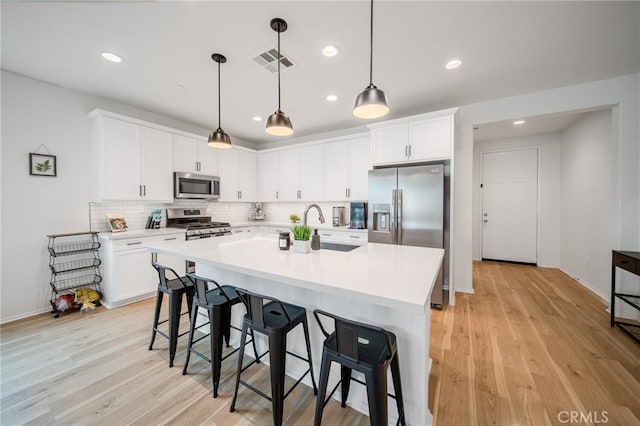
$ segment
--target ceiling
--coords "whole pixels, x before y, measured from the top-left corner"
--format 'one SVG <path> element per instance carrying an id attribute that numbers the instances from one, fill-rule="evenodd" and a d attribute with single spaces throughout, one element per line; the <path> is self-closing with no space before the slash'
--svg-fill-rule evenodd
<path id="1" fill-rule="evenodd" d="M 474 126 L 474 142 L 510 138 L 516 138 L 546 133 L 560 132 L 566 129 L 586 115 L 588 111 L 571 112 L 520 118 L 525 123 L 518 125 L 513 124 L 516 120 L 510 120 L 481 124 Z"/>
<path id="2" fill-rule="evenodd" d="M 292 118 L 296 137 L 354 127 L 368 123 L 352 116 L 351 112 L 356 95 L 368 84 L 369 3 L 361 1 L 196 2 L 2 2 L 2 69 L 115 100 L 206 128 L 217 128 L 217 94 L 216 65 L 209 56 L 216 51 L 227 56 L 228 62 L 222 65 L 222 127 L 232 135 L 256 144 L 272 143 L 279 138 L 264 133 L 264 122 L 253 122 L 252 116 L 268 117 L 277 108 L 277 76 L 266 71 L 250 60 L 258 53 L 276 46 L 276 33 L 268 26 L 272 17 L 286 18 L 290 28 L 281 36 L 282 51 L 294 61 L 294 67 L 282 72 L 282 109 Z M 640 72 L 639 2 L 427 2 L 375 1 L 374 82 L 387 93 L 391 109 L 388 119 L 528 92 Z M 124 60 L 118 65 L 106 61 L 99 54 L 105 50 L 119 54 Z M 331 59 L 320 54 L 327 43 L 337 46 L 340 53 Z M 445 71 L 444 64 L 455 57 L 464 62 L 456 71 Z M 329 93 L 339 96 L 332 104 L 324 99 Z"/>

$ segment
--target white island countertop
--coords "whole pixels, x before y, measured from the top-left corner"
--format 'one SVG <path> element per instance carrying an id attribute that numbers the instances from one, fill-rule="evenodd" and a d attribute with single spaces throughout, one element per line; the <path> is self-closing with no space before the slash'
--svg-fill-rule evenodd
<path id="1" fill-rule="evenodd" d="M 188 259 L 198 264 L 220 267 L 235 272 L 285 283 L 291 285 L 349 297 L 390 308 L 422 313 L 429 308 L 430 294 L 441 267 L 444 254 L 442 249 L 369 243 L 348 252 L 333 251 L 323 249 L 306 254 L 296 253 L 291 250 L 279 250 L 276 236 L 235 234 L 228 236 L 167 244 L 158 243 L 149 247 L 149 251 Z"/>

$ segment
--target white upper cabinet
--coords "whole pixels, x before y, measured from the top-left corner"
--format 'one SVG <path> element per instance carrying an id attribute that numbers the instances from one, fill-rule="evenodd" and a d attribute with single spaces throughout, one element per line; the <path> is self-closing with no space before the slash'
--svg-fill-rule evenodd
<path id="1" fill-rule="evenodd" d="M 230 149 L 219 149 L 218 155 L 219 163 L 220 190 L 221 194 L 219 201 L 243 201 L 252 202 L 257 199 L 257 157 L 255 153 L 234 147 Z"/>
<path id="2" fill-rule="evenodd" d="M 164 131 L 147 127 L 134 123 L 102 115 L 95 110 L 90 116 L 92 120 L 97 178 L 97 200 L 132 200 L 169 201 L 173 200 L 172 185 L 172 168 L 173 162 L 172 135 Z"/>
<path id="3" fill-rule="evenodd" d="M 288 148 L 275 151 L 268 151 L 259 153 L 259 199 L 264 202 L 273 201 L 321 201 L 323 194 L 322 144 L 314 144 L 296 148 Z"/>
<path id="4" fill-rule="evenodd" d="M 298 150 L 294 148 L 292 149 L 286 149 L 278 152 L 279 156 L 279 163 L 278 180 L 279 184 L 278 189 L 278 200 L 283 201 L 294 201 L 298 200 L 298 193 L 300 184 L 299 179 L 299 172 L 300 168 Z"/>
<path id="5" fill-rule="evenodd" d="M 322 200 L 323 192 L 323 147 L 319 144 L 302 147 L 298 149 L 298 162 L 299 166 L 298 181 L 299 183 L 297 195 L 298 200 L 305 201 L 317 201 Z"/>
<path id="6" fill-rule="evenodd" d="M 450 159 L 452 153 L 454 137 L 454 116 L 457 109 L 452 109 L 423 115 L 373 124 L 371 132 L 373 165 L 387 165 L 422 162 Z"/>
<path id="7" fill-rule="evenodd" d="M 176 172 L 183 172 L 200 174 L 213 176 L 217 176 L 218 172 L 218 150 L 214 148 L 209 147 L 206 141 L 202 140 L 198 140 L 190 137 L 174 134 L 173 137 L 173 170 Z"/>
<path id="8" fill-rule="evenodd" d="M 371 167 L 371 158 L 370 139 L 366 137 L 351 138 L 324 144 L 324 201 L 347 201 L 366 200 L 368 196 L 368 171 Z"/>
<path id="9" fill-rule="evenodd" d="M 264 202 L 277 201 L 279 197 L 279 152 L 275 151 L 271 151 L 269 152 L 263 152 L 258 154 L 258 199 Z"/>
<path id="10" fill-rule="evenodd" d="M 171 174 L 173 162 L 173 134 L 164 131 L 146 127 L 142 127 L 141 138 L 142 146 L 141 177 L 140 181 L 143 187 L 142 199 L 147 200 L 160 201 L 173 200 L 172 172 Z"/>

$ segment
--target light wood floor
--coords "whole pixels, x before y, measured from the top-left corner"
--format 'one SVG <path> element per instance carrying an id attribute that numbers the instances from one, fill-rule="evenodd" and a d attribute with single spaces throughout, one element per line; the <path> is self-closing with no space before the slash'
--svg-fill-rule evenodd
<path id="1" fill-rule="evenodd" d="M 561 424 L 557 417 L 563 412 L 580 411 L 602 421 L 602 411 L 606 411 L 608 424 L 640 425 L 640 346 L 617 329 L 610 329 L 604 304 L 590 292 L 557 270 L 495 263 L 476 263 L 474 267 L 475 295 L 458 294 L 456 306 L 432 312 L 432 334 L 431 355 L 434 361 L 430 382 L 430 405 L 437 425 L 472 425 Z M 42 315 L 1 326 L 0 369 L 0 424 L 84 424 L 111 425 L 129 424 L 148 425 L 162 424 L 271 425 L 270 403 L 247 389 L 241 389 L 235 413 L 228 412 L 234 380 L 235 357 L 224 363 L 219 398 L 212 399 L 208 364 L 193 356 L 187 377 L 181 375 L 184 343 L 180 344 L 175 367 L 168 369 L 167 341 L 159 336 L 153 351 L 147 351 L 153 300 L 109 311 L 102 308 L 87 314 L 72 313 L 57 319 Z M 300 385 L 285 402 L 285 424 L 312 424 L 315 400 L 312 391 Z M 326 406 L 323 425 L 368 425 L 368 418 L 333 401 Z M 254 366 L 243 375 L 269 394 L 268 370 L 263 366 Z"/>
<path id="2" fill-rule="evenodd" d="M 457 294 L 455 308 L 432 312 L 432 331 L 431 352 L 434 362 L 430 379 L 430 403 L 437 425 L 547 425 L 568 424 L 572 411 L 582 412 L 585 417 L 579 424 L 605 423 L 605 416 L 610 425 L 640 425 L 640 346 L 618 329 L 610 329 L 607 308 L 596 296 L 559 270 L 490 262 L 474 263 L 474 295 Z"/>

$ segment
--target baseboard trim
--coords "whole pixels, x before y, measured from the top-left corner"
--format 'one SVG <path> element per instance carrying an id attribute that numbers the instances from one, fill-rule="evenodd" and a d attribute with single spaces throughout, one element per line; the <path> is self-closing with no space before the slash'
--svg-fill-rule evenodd
<path id="1" fill-rule="evenodd" d="M 457 292 L 471 294 L 475 294 L 475 292 L 473 288 L 456 288 L 455 291 Z"/>
<path id="2" fill-rule="evenodd" d="M 593 287 L 592 285 L 585 281 L 575 277 L 574 275 L 563 268 L 558 266 L 558 269 L 581 285 L 589 290 L 604 301 L 606 304 L 610 304 L 610 299 L 609 295 L 605 295 L 598 290 Z"/>
<path id="3" fill-rule="evenodd" d="M 30 312 L 16 315 L 1 319 L 0 324 L 5 324 L 23 319 L 31 317 L 45 313 L 50 313 L 51 311 L 51 307 L 47 307 L 49 308 L 43 308 L 43 309 Z"/>

